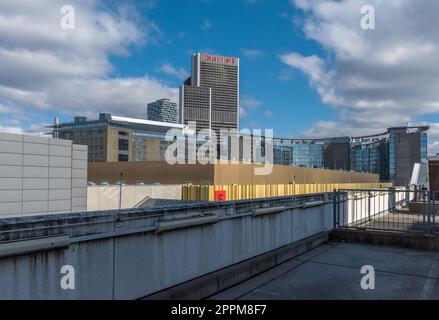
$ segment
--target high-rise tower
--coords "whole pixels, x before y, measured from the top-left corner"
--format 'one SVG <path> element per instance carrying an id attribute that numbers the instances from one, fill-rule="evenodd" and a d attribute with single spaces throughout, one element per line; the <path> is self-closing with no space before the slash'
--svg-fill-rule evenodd
<path id="1" fill-rule="evenodd" d="M 184 82 L 180 89 L 180 120 L 183 124 L 187 124 L 192 121 L 197 122 L 197 131 L 204 129 L 212 129 L 219 137 L 220 129 L 234 129 L 239 130 L 239 64 L 240 62 L 238 58 L 213 55 L 205 53 L 198 53 L 193 55 L 192 60 L 192 70 L 191 77 Z"/>

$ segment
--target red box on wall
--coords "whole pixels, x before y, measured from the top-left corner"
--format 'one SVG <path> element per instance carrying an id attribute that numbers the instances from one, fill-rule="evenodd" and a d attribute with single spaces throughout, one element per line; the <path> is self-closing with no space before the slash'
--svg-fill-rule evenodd
<path id="1" fill-rule="evenodd" d="M 222 190 L 220 191 L 215 191 L 215 201 L 218 202 L 226 201 L 226 191 Z"/>

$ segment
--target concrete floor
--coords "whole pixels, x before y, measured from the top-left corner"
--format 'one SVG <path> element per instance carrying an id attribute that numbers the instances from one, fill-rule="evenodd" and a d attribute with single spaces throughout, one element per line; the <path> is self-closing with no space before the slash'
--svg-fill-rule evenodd
<path id="1" fill-rule="evenodd" d="M 401 248 L 342 243 L 335 243 L 321 246 L 295 259 L 289 261 L 241 284 L 216 295 L 212 299 L 274 300 L 293 299 L 315 299 L 319 300 L 334 299 L 375 299 L 379 300 L 416 299 L 439 299 L 439 253 L 413 250 Z M 375 290 L 362 290 L 360 283 L 363 276 L 360 271 L 363 265 L 372 265 L 375 270 Z"/>
<path id="2" fill-rule="evenodd" d="M 411 212 L 407 209 L 396 210 L 396 213 L 384 213 L 373 217 L 370 221 L 366 221 L 359 223 L 353 223 L 351 227 L 368 229 L 385 230 L 404 232 L 428 233 L 428 216 L 424 217 L 422 213 L 420 214 Z M 433 233 L 439 234 L 439 221 L 436 221 L 435 217 L 431 214 L 430 220 L 430 224 Z"/>

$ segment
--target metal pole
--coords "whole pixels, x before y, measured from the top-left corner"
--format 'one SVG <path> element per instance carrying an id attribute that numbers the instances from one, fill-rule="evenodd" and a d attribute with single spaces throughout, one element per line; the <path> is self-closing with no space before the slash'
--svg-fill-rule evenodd
<path id="1" fill-rule="evenodd" d="M 425 192 L 423 189 L 422 194 L 422 208 L 423 220 L 424 232 L 428 231 L 426 229 L 426 214 L 425 216 L 426 210 L 425 196 Z"/>
<path id="2" fill-rule="evenodd" d="M 371 218 L 371 191 L 368 191 L 368 219 L 370 222 Z"/>
<path id="3" fill-rule="evenodd" d="M 333 228 L 335 229 L 337 228 L 336 217 L 337 201 L 337 193 L 336 189 L 334 189 L 333 194 Z"/>
<path id="4" fill-rule="evenodd" d="M 436 197 L 436 192 L 434 191 L 429 191 L 431 192 L 433 197 L 432 200 L 432 208 L 433 218 L 432 229 L 432 233 L 435 233 L 435 221 L 436 205 L 436 201 L 435 203 Z"/>
<path id="5" fill-rule="evenodd" d="M 427 207 L 428 213 L 428 234 L 430 234 L 432 233 L 431 222 L 431 195 L 429 191 L 427 191 L 428 203 Z"/>
<path id="6" fill-rule="evenodd" d="M 121 179 L 120 180 L 120 189 L 119 204 L 119 210 L 121 210 L 122 204 L 122 192 L 123 178 L 123 174 L 121 171 L 120 175 Z"/>

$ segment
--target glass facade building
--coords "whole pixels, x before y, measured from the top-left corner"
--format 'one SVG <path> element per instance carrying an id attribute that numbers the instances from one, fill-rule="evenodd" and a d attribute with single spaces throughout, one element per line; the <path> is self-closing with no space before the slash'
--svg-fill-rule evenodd
<path id="1" fill-rule="evenodd" d="M 274 139 L 273 145 L 273 163 L 279 165 L 286 165 L 302 167 L 323 168 L 324 166 L 324 139 Z"/>
<path id="2" fill-rule="evenodd" d="M 351 164 L 351 170 L 354 171 L 379 174 L 382 181 L 389 181 L 402 186 L 409 184 L 415 163 L 421 163 L 427 159 L 427 132 L 429 127 L 424 126 L 422 127 L 399 127 L 389 128 L 386 133 L 373 136 L 351 138 L 350 150 Z"/>
<path id="3" fill-rule="evenodd" d="M 321 168 L 379 174 L 381 181 L 389 181 L 399 186 L 409 185 L 415 163 L 421 163 L 427 159 L 427 132 L 429 128 L 425 127 L 402 127 L 390 128 L 384 133 L 377 135 L 351 138 L 347 137 L 320 139 L 295 139 L 273 138 L 273 164 L 300 167 Z M 76 117 L 74 122 L 54 125 L 54 136 L 64 139 L 72 140 L 77 144 L 86 144 L 89 148 L 88 161 L 104 161 L 108 162 L 127 161 L 165 161 L 165 152 L 170 143 L 166 141 L 166 133 L 171 129 L 191 129 L 183 124 L 175 124 L 112 116 L 111 114 L 100 114 L 99 119 L 89 120 L 84 117 Z M 217 159 L 221 154 L 221 159 L 259 163 L 268 161 L 271 151 L 267 149 L 268 143 L 264 137 L 231 133 L 222 144 L 217 146 Z M 194 106 L 193 112 L 195 112 L 197 99 L 209 100 L 212 90 L 199 87 L 190 87 L 194 94 L 187 94 L 186 101 Z M 179 156 L 189 160 L 189 154 L 193 154 L 205 143 L 207 137 L 194 137 L 195 143 L 186 142 L 185 154 Z M 209 128 L 209 121 L 200 122 Z M 184 133 L 179 139 L 188 139 Z M 226 154 L 225 159 L 220 151 Z"/>
<path id="4" fill-rule="evenodd" d="M 398 127 L 390 128 L 384 133 L 370 136 L 356 137 L 351 138 L 347 137 L 320 139 L 274 139 L 274 164 L 305 167 L 324 168 L 375 174 L 379 174 L 381 181 L 389 181 L 399 185 L 408 185 L 415 164 L 427 160 L 427 135 L 428 127 Z"/>
<path id="5" fill-rule="evenodd" d="M 382 151 L 381 142 L 380 140 L 370 139 L 370 138 L 363 142 L 363 138 L 358 139 L 354 139 L 351 145 L 351 151 L 350 155 L 351 165 L 351 169 L 352 171 L 368 173 L 381 174 Z M 380 178 L 385 180 L 385 174 Z"/>
<path id="6" fill-rule="evenodd" d="M 428 141 L 427 134 L 426 132 L 422 132 L 420 136 L 420 140 L 421 156 L 421 162 L 423 162 L 427 161 L 428 157 Z"/>
<path id="7" fill-rule="evenodd" d="M 324 156 L 323 152 L 324 150 L 324 140 L 293 140 L 293 166 L 304 167 L 321 168 L 325 167 L 323 162 Z"/>

